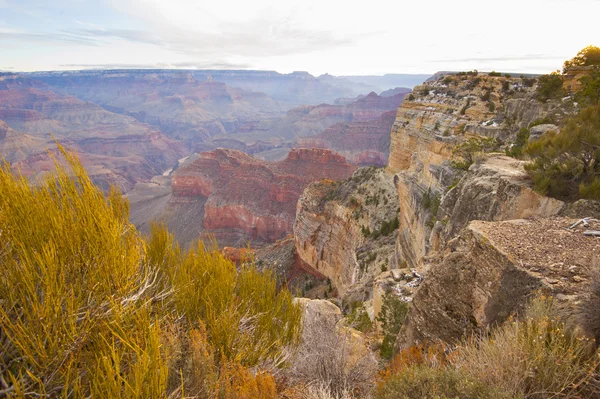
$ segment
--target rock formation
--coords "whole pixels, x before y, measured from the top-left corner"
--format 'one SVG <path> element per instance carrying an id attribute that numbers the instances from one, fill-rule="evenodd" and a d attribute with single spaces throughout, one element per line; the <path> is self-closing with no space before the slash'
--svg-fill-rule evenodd
<path id="1" fill-rule="evenodd" d="M 20 75 L 9 74 L 0 76 L 0 123 L 2 155 L 26 175 L 35 176 L 53 167 L 53 162 L 46 150 L 55 148 L 54 139 L 77 152 L 83 164 L 94 181 L 104 187 L 114 183 L 124 191 L 131 189 L 137 182 L 146 181 L 170 167 L 185 153 L 182 146 L 151 127 L 137 122 L 132 118 L 106 111 L 98 105 L 56 92 L 45 83 Z"/>
<path id="2" fill-rule="evenodd" d="M 329 148 L 343 155 L 350 161 L 359 165 L 364 166 L 374 165 L 377 166 L 385 166 L 389 155 L 390 137 L 390 131 L 396 117 L 396 110 L 383 113 L 379 119 L 371 121 L 366 121 L 343 123 L 338 123 L 329 127 L 322 132 L 314 136 L 304 138 L 300 138 L 296 141 L 300 147 L 309 148 Z"/>
<path id="3" fill-rule="evenodd" d="M 256 246 L 275 241 L 291 233 L 298 199 L 306 186 L 311 182 L 322 179 L 345 179 L 357 168 L 347 163 L 344 157 L 324 149 L 293 149 L 283 161 L 275 162 L 260 161 L 236 150 L 219 149 L 200 154 L 196 159 L 178 168 L 173 174 L 170 182 L 172 193 L 168 195 L 162 214 L 154 215 L 158 219 L 166 219 L 168 225 L 174 225 L 175 232 L 181 242 L 187 243 L 198 238 L 201 231 L 214 235 L 221 245 L 244 246 L 249 242 Z M 145 203 L 145 198 L 132 202 L 133 212 Z M 147 221 L 137 219 L 135 224 L 142 225 Z"/>
<path id="4" fill-rule="evenodd" d="M 530 87 L 520 78 L 495 77 L 487 75 L 440 76 L 440 77 L 415 88 L 411 98 L 400 106 L 391 134 L 389 169 L 397 173 L 398 193 L 400 200 L 400 228 L 398 244 L 399 250 L 410 267 L 417 267 L 432 245 L 430 240 L 432 228 L 439 219 L 434 213 L 438 209 L 426 209 L 424 198 L 439 200 L 449 187 L 456 183 L 460 175 L 450 165 L 452 150 L 455 146 L 473 137 L 481 136 L 504 140 L 512 140 L 520 128 L 527 127 L 538 119 L 551 117 L 558 124 L 573 110 L 569 103 L 555 102 L 541 103 L 534 98 L 535 87 Z M 491 212 L 488 217 L 503 218 Z"/>
<path id="5" fill-rule="evenodd" d="M 466 335 L 480 332 L 506 320 L 509 316 L 522 309 L 538 289 L 556 297 L 560 305 L 565 307 L 572 306 L 582 292 L 596 257 L 600 250 L 600 241 L 583 235 L 582 226 L 568 230 L 578 220 L 565 218 L 532 218 L 495 222 L 473 221 L 441 252 L 431 262 L 432 266 L 414 297 L 412 306 L 398 338 L 397 346 L 402 347 L 420 342 L 441 340 L 448 343 L 455 343 Z"/>
<path id="6" fill-rule="evenodd" d="M 396 233 L 394 222 L 398 207 L 398 203 L 393 182 L 393 176 L 384 170 L 372 168 L 360 168 L 352 178 L 340 183 L 330 182 L 314 183 L 305 190 L 299 201 L 293 230 L 296 250 L 300 259 L 314 270 L 329 278 L 340 297 L 350 300 L 367 301 L 371 296 L 373 277 L 395 262 L 394 244 Z"/>

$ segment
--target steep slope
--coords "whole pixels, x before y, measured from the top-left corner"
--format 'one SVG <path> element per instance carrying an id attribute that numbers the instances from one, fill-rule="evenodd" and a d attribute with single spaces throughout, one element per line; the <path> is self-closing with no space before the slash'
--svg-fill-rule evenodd
<path id="1" fill-rule="evenodd" d="M 329 278 L 338 295 L 343 298 L 356 301 L 367 301 L 372 297 L 372 278 L 396 263 L 395 245 L 396 237 L 398 201 L 392 175 L 383 169 L 371 167 L 358 169 L 352 177 L 342 182 L 327 182 L 313 183 L 305 189 L 298 203 L 294 228 L 294 239 L 296 252 L 301 260 L 313 270 Z"/>
<path id="2" fill-rule="evenodd" d="M 397 174 L 398 192 L 400 200 L 400 229 L 398 247 L 403 257 L 411 267 L 417 267 L 432 245 L 430 239 L 432 228 L 439 218 L 425 204 L 436 203 L 451 185 L 460 177 L 460 173 L 450 166 L 453 147 L 474 137 L 481 136 L 507 141 L 513 140 L 521 127 L 526 127 L 540 118 L 549 117 L 556 123 L 560 123 L 572 110 L 572 103 L 558 101 L 542 103 L 535 99 L 535 86 L 527 83 L 527 79 L 490 76 L 483 74 L 464 74 L 453 76 L 442 76 L 438 79 L 416 87 L 411 99 L 400 106 L 392 129 L 389 162 L 389 169 Z"/>

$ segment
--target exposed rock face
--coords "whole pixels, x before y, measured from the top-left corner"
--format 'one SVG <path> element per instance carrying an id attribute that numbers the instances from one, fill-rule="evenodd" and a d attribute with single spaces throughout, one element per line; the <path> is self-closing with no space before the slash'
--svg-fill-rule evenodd
<path id="1" fill-rule="evenodd" d="M 474 136 L 484 136 L 505 140 L 513 140 L 520 127 L 526 127 L 537 119 L 549 116 L 559 124 L 572 110 L 569 104 L 558 102 L 541 103 L 534 99 L 535 87 L 527 87 L 522 79 L 489 76 L 480 74 L 479 76 L 443 76 L 416 87 L 410 100 L 405 101 L 398 110 L 396 120 L 392 128 L 389 161 L 389 169 L 397 173 L 398 193 L 400 200 L 400 227 L 398 243 L 399 251 L 410 267 L 417 267 L 432 246 L 431 231 L 436 219 L 431 209 L 424 209 L 424 197 L 441 198 L 449 186 L 455 182 L 458 176 L 449 164 L 454 146 Z M 493 215 L 496 221 L 503 217 L 499 212 Z M 461 230 L 450 227 L 453 232 Z M 439 247 L 439 243 L 433 243 L 435 247 Z"/>
<path id="2" fill-rule="evenodd" d="M 295 249 L 293 236 L 289 235 L 271 244 L 258 249 L 254 258 L 257 266 L 262 267 L 264 266 L 275 272 L 279 284 L 284 285 L 292 290 L 297 290 L 302 293 L 302 296 L 307 296 L 306 293 L 315 285 L 323 283 L 326 278 L 303 262 L 298 255 Z"/>
<path id="3" fill-rule="evenodd" d="M 131 189 L 137 182 L 146 181 L 173 165 L 184 152 L 183 147 L 160 132 L 131 118 L 109 112 L 90 102 L 84 102 L 74 97 L 58 93 L 42 82 L 18 75 L 0 75 L 0 130 L 2 134 L 2 154 L 26 175 L 34 176 L 47 171 L 53 167 L 53 163 L 46 150 L 56 148 L 50 133 L 61 143 L 75 150 L 92 179 L 104 188 L 114 183 L 124 191 Z"/>
<path id="4" fill-rule="evenodd" d="M 299 138 L 297 141 L 300 147 L 309 148 L 328 148 L 340 153 L 352 162 L 364 166 L 369 165 L 382 166 L 386 165 L 389 154 L 390 136 L 390 131 L 396 116 L 396 111 L 389 111 L 382 114 L 379 119 L 372 121 L 367 121 L 344 123 L 338 123 L 326 129 L 322 132 L 314 136 L 305 138 Z"/>
<path id="5" fill-rule="evenodd" d="M 322 179 L 343 179 L 349 177 L 356 167 L 347 163 L 345 158 L 328 150 L 318 149 L 299 149 L 290 151 L 287 158 L 279 162 L 265 162 L 251 157 L 239 151 L 226 149 L 217 150 L 200 154 L 196 159 L 180 167 L 173 173 L 171 181 L 172 192 L 169 197 L 168 204 L 159 217 L 168 220 L 173 218 L 190 227 L 184 236 L 176 234 L 181 241 L 186 243 L 199 237 L 200 232 L 212 233 L 221 245 L 243 247 L 250 241 L 255 247 L 272 242 L 284 237 L 292 231 L 297 202 L 304 188 L 311 182 Z M 195 209 L 202 207 L 202 212 L 185 220 L 179 216 L 182 212 L 187 216 L 190 205 Z M 135 208 L 143 203 L 137 202 L 131 206 Z M 141 219 L 137 223 L 145 223 Z"/>
<path id="6" fill-rule="evenodd" d="M 594 259 L 600 251 L 600 241 L 583 235 L 581 226 L 571 231 L 566 229 L 577 220 L 564 218 L 550 218 L 494 222 L 474 221 L 433 260 L 431 269 L 415 295 L 408 316 L 398 337 L 397 348 L 425 341 L 433 342 L 440 340 L 449 343 L 455 343 L 463 336 L 484 331 L 488 327 L 503 322 L 513 313 L 522 309 L 534 292 L 540 289 L 554 295 L 563 306 L 571 306 L 577 299 L 589 277 Z"/>
<path id="7" fill-rule="evenodd" d="M 455 236 L 473 220 L 495 221 L 527 218 L 536 216 L 543 217 L 558 215 L 566 205 L 561 201 L 543 196 L 533 191 L 531 182 L 523 167 L 525 163 L 506 156 L 494 156 L 472 166 L 467 174 L 443 198 L 437 215 L 442 222 L 437 225 L 431 240 L 434 244 L 444 243 L 450 238 Z M 434 245 L 433 250 L 441 249 Z"/>
<path id="8" fill-rule="evenodd" d="M 350 180 L 340 183 L 323 182 L 310 185 L 304 192 L 299 200 L 294 227 L 294 237 L 296 250 L 300 258 L 313 269 L 330 279 L 339 296 L 349 300 L 365 301 L 371 298 L 373 276 L 396 262 L 394 245 L 396 231 L 392 228 L 384 234 L 378 234 L 384 224 L 392 223 L 395 218 L 398 206 L 392 175 L 382 169 L 364 168 L 357 171 Z"/>

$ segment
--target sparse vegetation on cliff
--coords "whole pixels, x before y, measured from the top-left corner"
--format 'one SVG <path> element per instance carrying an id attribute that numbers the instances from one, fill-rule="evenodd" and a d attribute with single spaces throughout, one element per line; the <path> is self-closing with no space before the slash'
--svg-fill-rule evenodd
<path id="1" fill-rule="evenodd" d="M 557 99 L 565 96 L 566 94 L 563 88 L 563 82 L 562 77 L 558 71 L 550 74 L 539 77 L 538 81 L 538 85 L 536 91 L 536 97 L 540 102 L 545 102 L 551 99 Z"/>
<path id="2" fill-rule="evenodd" d="M 24 178 L 14 176 L 7 163 L 0 168 L 0 261 L 3 277 L 0 281 L 2 348 L 0 356 L 0 373 L 3 393 L 19 398 L 32 397 L 164 398 L 169 397 L 276 398 L 275 383 L 271 375 L 260 372 L 260 365 L 280 365 L 285 358 L 286 348 L 298 342 L 302 312 L 287 290 L 277 291 L 273 274 L 248 266 L 239 270 L 217 250 L 199 243 L 189 251 L 182 251 L 169 233 L 161 227 L 155 227 L 149 239 L 144 239 L 128 221 L 128 203 L 114 190 L 106 197 L 91 181 L 78 161 L 71 154 L 62 151 L 70 169 L 59 167 L 35 188 Z M 258 373 L 250 372 L 249 367 L 257 367 Z"/>
<path id="3" fill-rule="evenodd" d="M 526 168 L 533 180 L 535 189 L 542 193 L 556 198 L 570 200 L 581 198 L 600 199 L 600 133 L 600 104 L 583 109 L 577 116 L 570 119 L 559 133 L 549 132 L 539 139 L 526 145 L 525 152 L 531 157 L 532 161 Z"/>
<path id="4" fill-rule="evenodd" d="M 456 169 L 464 171 L 468 170 L 471 165 L 475 162 L 477 155 L 491 151 L 498 148 L 498 142 L 496 139 L 487 137 L 472 137 L 466 141 L 457 145 L 453 150 L 453 157 L 452 166 Z"/>
<path id="5" fill-rule="evenodd" d="M 563 72 L 566 72 L 569 68 L 577 66 L 596 66 L 600 65 L 600 47 L 590 45 L 579 51 L 575 57 L 570 60 L 565 61 L 563 68 Z"/>
<path id="6" fill-rule="evenodd" d="M 380 349 L 380 354 L 382 358 L 389 359 L 392 357 L 395 340 L 407 314 L 409 305 L 392 293 L 387 293 L 383 295 L 381 311 L 377 319 L 381 326 L 381 330 L 383 335 L 383 340 Z"/>

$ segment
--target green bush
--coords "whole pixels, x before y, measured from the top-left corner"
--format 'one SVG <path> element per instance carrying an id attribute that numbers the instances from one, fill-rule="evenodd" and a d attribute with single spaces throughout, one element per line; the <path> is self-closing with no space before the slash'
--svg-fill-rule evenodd
<path id="1" fill-rule="evenodd" d="M 489 73 L 489 76 L 496 77 L 501 77 L 502 75 L 501 73 L 494 71 L 493 71 Z"/>
<path id="2" fill-rule="evenodd" d="M 363 303 L 359 302 L 355 302 L 351 304 L 351 311 L 346 317 L 347 324 L 352 328 L 354 328 L 359 331 L 366 333 L 372 330 L 373 326 L 372 322 L 368 315 Z"/>
<path id="3" fill-rule="evenodd" d="M 495 138 L 481 137 L 473 137 L 462 143 L 457 145 L 453 150 L 453 155 L 452 166 L 456 169 L 466 171 L 475 162 L 475 158 L 477 154 L 488 152 L 497 148 L 498 146 L 498 142 Z"/>
<path id="4" fill-rule="evenodd" d="M 565 96 L 566 94 L 563 88 L 563 83 L 562 76 L 557 72 L 553 72 L 553 73 L 539 77 L 538 81 L 538 85 L 536 91 L 536 97 L 539 101 L 544 102 L 548 101 L 550 99 L 555 99 L 560 98 Z"/>
<path id="5" fill-rule="evenodd" d="M 517 134 L 516 141 L 510 146 L 506 150 L 507 155 L 515 158 L 519 158 L 522 156 L 523 150 L 527 144 L 530 136 L 530 132 L 528 128 L 522 128 Z"/>
<path id="6" fill-rule="evenodd" d="M 600 200 L 600 133 L 600 105 L 584 108 L 577 116 L 570 119 L 558 134 L 550 132 L 539 139 L 528 144 L 524 151 L 531 157 L 532 162 L 525 166 L 534 183 L 534 188 L 542 194 L 565 200 L 573 200 L 581 198 L 595 199 Z"/>
<path id="7" fill-rule="evenodd" d="M 583 87 L 580 91 L 576 93 L 575 98 L 578 103 L 585 105 L 592 105 L 600 103 L 600 67 L 598 67 L 593 70 L 587 75 L 583 77 L 579 80 Z"/>
<path id="8" fill-rule="evenodd" d="M 391 293 L 384 293 L 382 300 L 382 307 L 380 313 L 377 317 L 377 321 L 380 323 L 383 336 L 383 341 L 380 350 L 380 355 L 385 359 L 391 359 L 396 339 L 397 336 L 408 312 L 409 303 L 402 301 L 395 295 Z"/>

